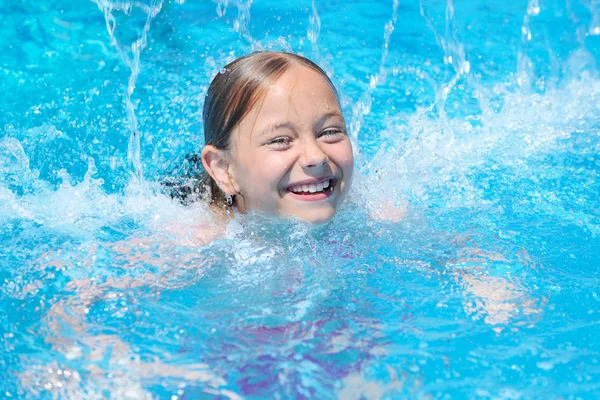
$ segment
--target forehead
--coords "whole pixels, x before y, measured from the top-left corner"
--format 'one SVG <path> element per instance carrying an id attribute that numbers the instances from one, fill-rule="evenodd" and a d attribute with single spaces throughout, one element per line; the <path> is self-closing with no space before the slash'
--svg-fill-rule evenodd
<path id="1" fill-rule="evenodd" d="M 318 72 L 306 66 L 298 65 L 294 65 L 268 87 L 263 100 L 262 109 L 263 112 L 268 112 L 270 107 L 286 106 L 284 105 L 292 106 L 297 103 L 301 103 L 304 107 L 309 106 L 319 107 L 324 106 L 328 108 L 335 107 L 339 108 L 337 96 L 331 84 Z"/>
<path id="2" fill-rule="evenodd" d="M 308 127 L 320 121 L 324 115 L 342 115 L 338 99 L 333 87 L 320 73 L 308 67 L 300 65 L 294 65 L 286 71 L 274 82 L 267 87 L 262 99 L 258 101 L 235 129 L 232 143 L 235 148 L 241 142 L 251 141 L 260 137 L 260 133 L 270 126 L 287 124 L 299 127 Z"/>

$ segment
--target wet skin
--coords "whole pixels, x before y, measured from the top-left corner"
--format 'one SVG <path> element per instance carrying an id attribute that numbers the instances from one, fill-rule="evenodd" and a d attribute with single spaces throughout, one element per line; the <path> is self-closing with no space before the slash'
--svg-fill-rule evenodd
<path id="1" fill-rule="evenodd" d="M 230 149 L 213 156 L 213 177 L 226 194 L 236 194 L 236 205 L 240 212 L 258 210 L 269 215 L 290 216 L 312 223 L 322 223 L 330 219 L 347 194 L 352 179 L 353 167 L 353 154 L 345 123 L 337 97 L 331 86 L 320 74 L 305 66 L 293 66 L 269 87 L 266 94 L 241 121 L 232 133 Z M 210 168 L 211 158 L 205 147 L 203 156 Z"/>

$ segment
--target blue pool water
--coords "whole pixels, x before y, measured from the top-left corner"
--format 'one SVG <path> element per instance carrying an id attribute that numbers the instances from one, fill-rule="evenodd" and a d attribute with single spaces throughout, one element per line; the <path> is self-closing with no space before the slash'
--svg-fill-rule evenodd
<path id="1" fill-rule="evenodd" d="M 600 47 L 600 4 L 596 0 L 486 1 L 282 1 L 34 0 L 26 2 L 5 1 L 0 8 L 0 349 L 0 395 L 9 398 L 304 398 L 381 399 L 385 398 L 582 399 L 600 397 Z M 159 182 L 181 173 L 181 160 L 202 147 L 201 105 L 208 83 L 226 62 L 255 49 L 288 50 L 304 54 L 325 67 L 338 87 L 357 154 L 357 176 L 348 202 L 331 223 L 317 227 L 254 215 L 240 216 L 228 225 L 225 237 L 203 246 L 196 234 L 215 229 L 214 216 L 200 203 L 184 206 L 166 196 Z M 401 218 L 389 218 L 388 209 L 406 209 Z"/>

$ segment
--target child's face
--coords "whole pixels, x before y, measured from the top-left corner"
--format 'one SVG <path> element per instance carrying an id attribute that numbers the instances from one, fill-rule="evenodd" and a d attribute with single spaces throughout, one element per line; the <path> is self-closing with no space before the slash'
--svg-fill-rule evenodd
<path id="1" fill-rule="evenodd" d="M 292 216 L 311 223 L 325 222 L 331 218 L 349 190 L 353 171 L 353 153 L 340 107 L 336 95 L 326 80 L 316 72 L 304 66 L 294 66 L 280 77 L 268 90 L 263 101 L 259 101 L 232 133 L 229 160 L 231 181 L 240 195 L 235 202 L 242 212 L 249 210 L 260 210 L 269 214 Z"/>

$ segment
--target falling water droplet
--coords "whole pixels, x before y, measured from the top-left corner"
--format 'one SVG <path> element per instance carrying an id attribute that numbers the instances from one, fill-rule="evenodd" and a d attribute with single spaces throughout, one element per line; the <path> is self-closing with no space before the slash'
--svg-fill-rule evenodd
<path id="1" fill-rule="evenodd" d="M 539 0 L 529 0 L 527 7 L 527 15 L 530 16 L 537 16 L 540 12 L 540 7 Z"/>
<path id="2" fill-rule="evenodd" d="M 468 61 L 464 61 L 464 62 L 461 69 L 461 73 L 468 74 L 470 71 L 470 62 Z"/>
<path id="3" fill-rule="evenodd" d="M 151 6 L 145 6 L 141 3 L 129 2 L 115 3 L 115 4 L 101 0 L 93 0 L 104 14 L 107 30 L 111 39 L 111 43 L 117 50 L 123 63 L 129 67 L 130 71 L 125 101 L 128 123 L 129 121 L 130 135 L 128 147 L 128 158 L 134 169 L 134 175 L 140 183 L 143 181 L 142 168 L 140 154 L 140 133 L 134 104 L 132 100 L 132 95 L 135 89 L 138 76 L 140 72 L 140 55 L 147 45 L 147 37 L 151 22 L 158 14 L 162 8 L 164 0 L 157 0 L 153 1 Z M 118 40 L 115 34 L 116 20 L 113 14 L 114 11 L 122 11 L 125 15 L 130 15 L 134 7 L 146 14 L 145 22 L 137 38 L 131 43 Z"/>
<path id="4" fill-rule="evenodd" d="M 218 17 L 222 17 L 225 16 L 228 5 L 228 0 L 219 0 L 217 4 L 216 12 L 217 12 Z"/>
<path id="5" fill-rule="evenodd" d="M 530 16 L 536 16 L 539 14 L 540 10 L 540 9 L 539 5 L 536 5 L 532 6 L 530 5 L 527 10 L 527 14 Z"/>

